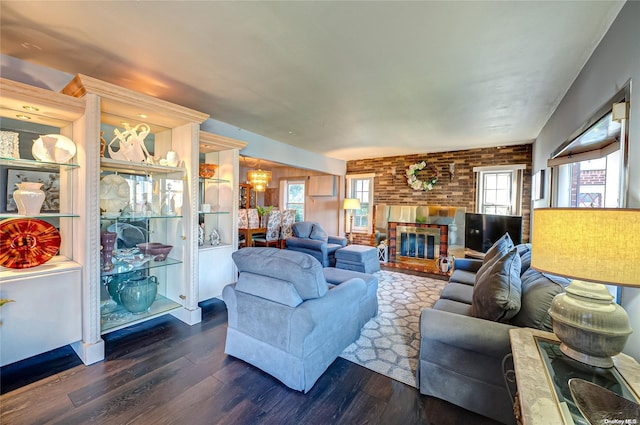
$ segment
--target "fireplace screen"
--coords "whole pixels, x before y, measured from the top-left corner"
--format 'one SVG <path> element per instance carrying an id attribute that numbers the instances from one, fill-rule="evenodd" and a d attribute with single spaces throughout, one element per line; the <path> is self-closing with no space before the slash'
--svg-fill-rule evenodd
<path id="1" fill-rule="evenodd" d="M 434 259 L 439 258 L 440 250 L 440 228 L 427 228 L 408 226 L 397 226 L 396 231 L 396 255 L 399 259 L 403 258 L 422 259 Z"/>

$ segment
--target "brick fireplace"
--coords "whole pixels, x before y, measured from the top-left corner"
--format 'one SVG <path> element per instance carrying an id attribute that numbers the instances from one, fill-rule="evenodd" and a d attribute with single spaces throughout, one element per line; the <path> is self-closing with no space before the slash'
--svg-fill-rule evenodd
<path id="1" fill-rule="evenodd" d="M 421 267 L 430 271 L 438 272 L 438 262 L 441 257 L 447 257 L 449 249 L 448 242 L 449 226 L 445 225 L 418 223 L 388 222 L 388 231 L 389 262 Z"/>

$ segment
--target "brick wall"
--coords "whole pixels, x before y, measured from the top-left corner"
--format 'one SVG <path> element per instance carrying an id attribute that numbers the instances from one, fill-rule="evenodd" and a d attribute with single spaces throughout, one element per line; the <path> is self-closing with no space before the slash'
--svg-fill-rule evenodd
<path id="1" fill-rule="evenodd" d="M 489 148 L 389 157 L 356 160 L 347 162 L 347 174 L 354 174 L 375 172 L 374 189 L 374 203 L 379 204 L 410 205 L 437 205 L 463 207 L 469 212 L 475 212 L 476 178 L 473 168 L 483 166 L 526 164 L 524 175 L 522 207 L 523 217 L 523 241 L 529 241 L 531 193 L 532 144 L 494 148 Z M 413 190 L 406 182 L 405 171 L 410 165 L 424 160 L 435 166 L 440 174 L 438 183 L 434 189 L 428 192 Z M 354 243 L 374 245 L 375 234 L 354 234 Z M 449 177 L 449 163 L 455 163 L 454 175 Z M 423 179 L 431 174 L 426 169 L 418 175 Z M 396 171 L 396 176 L 391 175 L 393 166 Z"/>
<path id="2" fill-rule="evenodd" d="M 606 185 L 606 170 L 581 170 L 580 173 L 580 185 Z"/>

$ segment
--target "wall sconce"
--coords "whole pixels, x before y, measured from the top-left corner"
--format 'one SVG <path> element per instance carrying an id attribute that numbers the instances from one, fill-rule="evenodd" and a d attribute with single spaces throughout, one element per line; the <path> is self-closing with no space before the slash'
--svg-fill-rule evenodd
<path id="1" fill-rule="evenodd" d="M 396 167 L 394 166 L 390 168 L 391 176 L 392 174 L 392 179 L 395 180 L 396 176 Z"/>
<path id="2" fill-rule="evenodd" d="M 449 164 L 449 169 L 450 181 L 451 181 L 455 173 L 455 162 L 454 164 L 453 162 Z"/>

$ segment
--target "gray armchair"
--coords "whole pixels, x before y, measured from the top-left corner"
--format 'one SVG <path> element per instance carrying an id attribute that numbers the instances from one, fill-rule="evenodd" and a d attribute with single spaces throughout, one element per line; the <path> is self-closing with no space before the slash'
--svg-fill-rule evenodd
<path id="1" fill-rule="evenodd" d="M 265 371 L 293 389 L 308 392 L 316 381 L 347 346 L 356 341 L 364 324 L 377 313 L 377 278 L 373 275 L 332 268 L 324 269 L 316 259 L 303 253 L 273 248 L 244 248 L 233 253 L 233 259 L 240 271 L 238 282 L 224 287 L 223 296 L 228 312 L 228 322 L 225 353 L 243 360 Z"/>
<path id="2" fill-rule="evenodd" d="M 309 254 L 315 258 L 325 267 L 334 267 L 336 262 L 335 257 L 335 251 L 347 245 L 347 238 L 336 236 L 329 236 L 319 223 L 309 221 L 295 222 L 292 227 L 293 235 L 286 240 L 286 249 L 297 251 Z"/>

